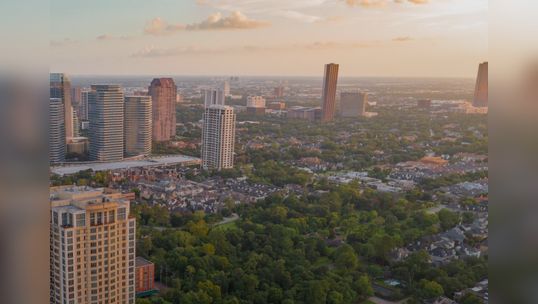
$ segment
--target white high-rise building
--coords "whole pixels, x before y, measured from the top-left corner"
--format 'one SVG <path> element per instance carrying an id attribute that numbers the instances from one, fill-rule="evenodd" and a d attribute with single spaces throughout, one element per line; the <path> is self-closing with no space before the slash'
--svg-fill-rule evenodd
<path id="1" fill-rule="evenodd" d="M 230 94 L 230 86 L 228 82 L 225 82 L 220 85 L 220 90 L 223 91 L 224 91 L 225 96 L 229 96 Z"/>
<path id="2" fill-rule="evenodd" d="M 219 170 L 223 168 L 233 168 L 234 156 L 235 132 L 235 126 L 236 116 L 234 112 L 234 108 L 222 105 L 215 105 L 206 108 L 203 117 L 202 144 L 202 167 L 205 169 L 215 169 Z"/>
<path id="3" fill-rule="evenodd" d="M 225 105 L 225 92 L 222 90 L 206 90 L 205 93 L 205 101 L 204 105 L 206 109 L 207 108 L 214 105 Z"/>
<path id="4" fill-rule="evenodd" d="M 66 146 L 65 127 L 65 121 L 66 121 L 64 117 L 65 113 L 63 100 L 59 98 L 50 98 L 49 109 L 49 153 L 50 163 L 53 164 L 60 163 L 65 161 Z"/>
<path id="5" fill-rule="evenodd" d="M 89 97 L 90 144 L 90 160 L 95 161 L 122 161 L 124 150 L 123 144 L 124 136 L 124 100 L 120 85 L 92 85 Z"/>
<path id="6" fill-rule="evenodd" d="M 261 96 L 250 96 L 248 97 L 247 98 L 247 107 L 265 107 L 266 103 L 266 99 Z"/>
<path id="7" fill-rule="evenodd" d="M 81 94 L 81 106 L 80 104 L 81 110 L 81 114 L 82 120 L 88 120 L 89 118 L 89 108 L 88 104 L 89 98 L 89 91 L 82 91 Z"/>
<path id="8" fill-rule="evenodd" d="M 73 126 L 73 137 L 78 137 L 79 135 L 79 123 L 77 115 L 77 112 L 71 107 L 72 116 Z"/>

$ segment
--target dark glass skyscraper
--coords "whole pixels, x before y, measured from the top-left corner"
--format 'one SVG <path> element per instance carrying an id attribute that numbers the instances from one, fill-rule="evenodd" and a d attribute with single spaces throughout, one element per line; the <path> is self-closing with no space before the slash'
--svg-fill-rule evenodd
<path id="1" fill-rule="evenodd" d="M 324 76 L 322 92 L 322 113 L 321 120 L 328 121 L 334 119 L 335 109 L 336 93 L 337 87 L 339 64 L 330 63 L 325 65 L 324 72 Z"/>
<path id="2" fill-rule="evenodd" d="M 479 63 L 479 67 L 475 89 L 473 101 L 473 106 L 478 107 L 488 107 L 488 62 L 484 62 L 480 64 Z"/>
<path id="3" fill-rule="evenodd" d="M 50 98 L 49 107 L 49 154 L 50 164 L 54 164 L 61 163 L 65 161 L 66 148 L 65 125 L 65 112 L 64 105 L 62 100 L 58 98 Z"/>

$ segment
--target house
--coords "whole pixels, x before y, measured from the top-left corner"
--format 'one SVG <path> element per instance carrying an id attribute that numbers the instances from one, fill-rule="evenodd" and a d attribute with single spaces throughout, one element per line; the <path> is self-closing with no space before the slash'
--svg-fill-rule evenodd
<path id="1" fill-rule="evenodd" d="M 456 251 L 452 249 L 448 249 L 440 247 L 428 251 L 428 255 L 429 253 L 433 262 L 440 262 L 449 261 L 455 258 L 456 256 Z"/>
<path id="2" fill-rule="evenodd" d="M 406 259 L 410 253 L 408 249 L 404 248 L 396 248 L 392 253 L 388 254 L 391 264 L 392 263 L 399 261 L 402 261 Z"/>

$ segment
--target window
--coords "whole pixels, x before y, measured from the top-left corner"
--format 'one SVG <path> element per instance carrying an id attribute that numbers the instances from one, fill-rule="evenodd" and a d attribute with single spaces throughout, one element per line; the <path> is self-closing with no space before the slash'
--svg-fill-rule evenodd
<path id="1" fill-rule="evenodd" d="M 112 210 L 110 211 L 109 212 L 109 220 L 110 222 L 114 222 L 115 212 L 116 211 Z"/>
<path id="2" fill-rule="evenodd" d="M 85 226 L 85 214 L 83 213 L 81 214 L 77 214 L 76 217 L 76 223 L 77 227 L 80 227 Z M 80 230 L 78 230 L 77 233 L 78 235 L 80 232 Z"/>
<path id="3" fill-rule="evenodd" d="M 67 226 L 68 223 L 67 218 L 67 213 L 62 213 L 61 218 L 62 216 L 62 226 Z"/>
<path id="4" fill-rule="evenodd" d="M 98 212 L 97 215 L 97 224 L 101 224 L 102 222 L 102 212 Z"/>
<path id="5" fill-rule="evenodd" d="M 125 220 L 126 218 L 126 208 L 118 208 L 117 210 L 118 212 L 117 219 L 120 220 Z"/>
<path id="6" fill-rule="evenodd" d="M 54 224 L 58 224 L 58 212 L 53 212 Z"/>
<path id="7" fill-rule="evenodd" d="M 95 223 L 95 213 L 90 213 L 90 225 L 94 225 Z"/>

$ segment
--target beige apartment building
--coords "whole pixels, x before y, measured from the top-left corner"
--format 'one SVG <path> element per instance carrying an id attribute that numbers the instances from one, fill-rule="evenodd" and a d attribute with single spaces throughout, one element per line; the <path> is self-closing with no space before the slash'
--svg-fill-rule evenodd
<path id="1" fill-rule="evenodd" d="M 126 304 L 135 303 L 135 263 L 136 223 L 135 218 L 129 218 L 129 201 L 122 198 L 122 192 L 110 189 L 96 189 L 85 186 L 62 186 L 51 188 L 50 193 L 50 300 L 50 304 L 76 304 L 80 303 L 97 304 L 107 304 L 111 303 Z"/>
<path id="2" fill-rule="evenodd" d="M 213 105 L 205 109 L 203 116 L 202 141 L 201 149 L 202 161 L 202 167 L 207 170 L 213 168 L 219 170 L 223 168 L 228 169 L 233 168 L 234 162 L 235 129 L 236 117 L 234 112 L 234 108 L 222 105 Z"/>

